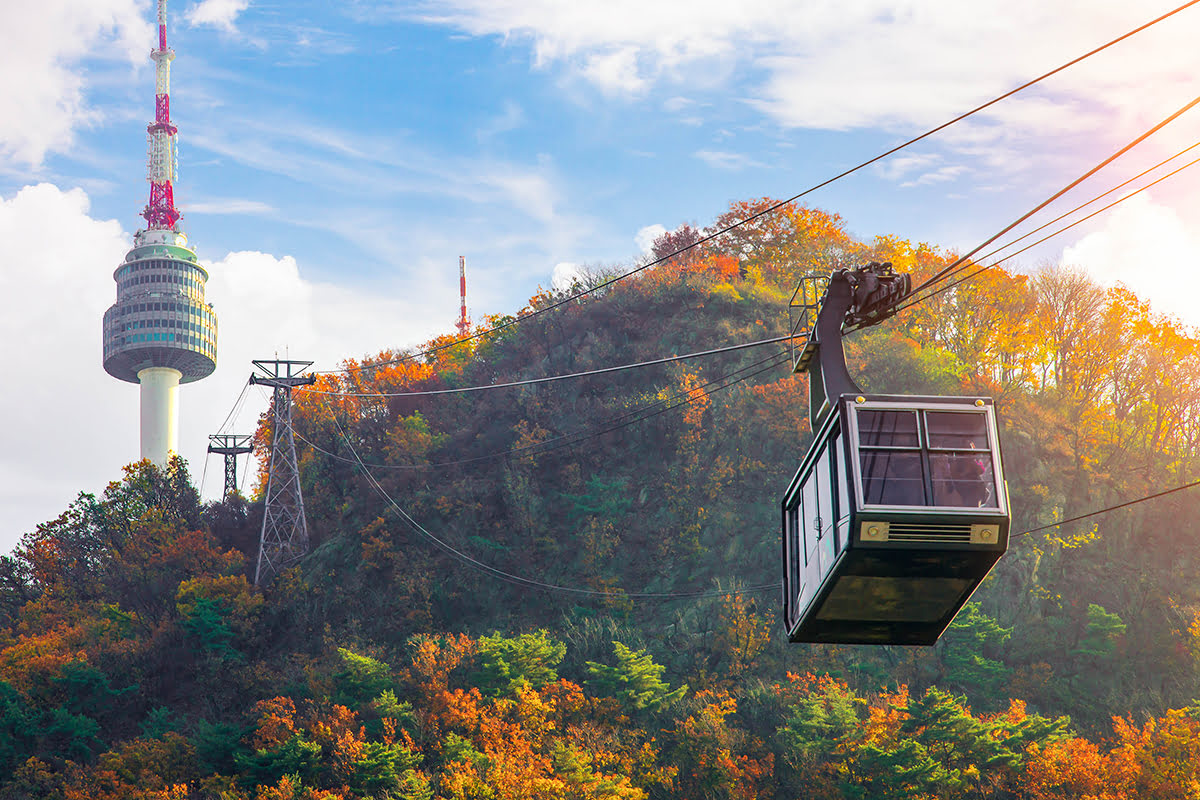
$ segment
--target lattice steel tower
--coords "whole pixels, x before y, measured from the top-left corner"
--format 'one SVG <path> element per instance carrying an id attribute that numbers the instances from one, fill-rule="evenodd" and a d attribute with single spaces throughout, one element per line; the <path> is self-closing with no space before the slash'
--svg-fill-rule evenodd
<path id="1" fill-rule="evenodd" d="M 260 538 L 260 551 L 255 574 L 255 585 L 268 580 L 304 555 L 308 548 L 308 537 L 293 433 L 291 409 L 291 389 L 296 386 L 315 383 L 315 375 L 301 375 L 313 362 L 284 360 L 256 361 L 251 362 L 263 375 L 251 375 L 250 383 L 273 387 L 272 416 L 273 432 L 264 505 L 263 525 Z"/>
<path id="2" fill-rule="evenodd" d="M 176 228 L 181 215 L 174 205 L 173 185 L 177 172 L 176 128 L 170 121 L 169 74 L 174 52 L 166 44 L 166 0 L 158 0 L 158 46 L 150 54 L 156 68 L 155 121 L 147 127 L 149 202 L 142 213 L 148 226 L 136 232 L 133 247 L 113 274 L 117 285 L 117 302 L 105 312 L 103 324 L 103 369 L 120 380 L 140 384 L 141 421 L 140 426 L 140 456 L 162 466 L 178 447 L 178 386 L 205 378 L 215 370 L 217 350 L 217 318 L 204 296 L 208 274 L 198 263 L 184 233 Z"/>
<path id="3" fill-rule="evenodd" d="M 237 471 L 237 456 L 252 453 L 252 435 L 224 434 L 209 435 L 210 442 L 207 452 L 224 456 L 224 488 L 223 499 L 227 499 L 238 492 Z"/>

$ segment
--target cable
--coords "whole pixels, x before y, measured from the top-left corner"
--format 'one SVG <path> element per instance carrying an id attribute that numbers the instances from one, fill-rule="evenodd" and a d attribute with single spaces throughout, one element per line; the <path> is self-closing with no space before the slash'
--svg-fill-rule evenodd
<path id="1" fill-rule="evenodd" d="M 224 433 L 227 426 L 239 410 L 242 403 L 243 403 L 250 386 L 250 382 L 248 381 L 243 385 L 242 390 L 224 421 L 216 433 L 220 434 Z"/>
<path id="2" fill-rule="evenodd" d="M 573 445 L 610 432 L 624 428 L 687 404 L 691 402 L 690 392 L 682 392 L 664 400 L 659 400 L 616 417 L 610 418 L 601 424 L 610 426 L 591 432 L 577 431 L 519 447 L 465 459 L 422 465 L 399 465 L 375 464 L 365 465 L 375 469 L 419 470 L 454 467 L 537 449 L 530 455 L 540 455 L 562 447 Z M 779 353 L 710 381 L 698 387 L 707 396 L 740 382 L 746 381 L 778 366 L 788 357 L 788 353 Z M 326 450 L 295 431 L 294 436 L 325 455 L 347 463 L 357 462 Z M 764 364 L 768 366 L 734 380 L 734 376 Z M 687 398 L 682 402 L 670 404 L 681 398 Z"/>
<path id="3" fill-rule="evenodd" d="M 1195 106 L 1200 103 L 1200 96 L 1198 96 L 1088 171 L 994 235 L 978 245 L 970 251 L 939 271 L 913 290 L 914 294 L 946 278 L 982 249 L 1013 229 L 1146 139 Z M 873 324 L 892 314 L 888 314 L 869 320 Z M 861 325 L 851 329 L 856 330 L 865 326 Z"/>
<path id="4" fill-rule="evenodd" d="M 957 286 L 985 272 L 1094 217 L 1196 164 L 1200 162 L 1199 158 L 1191 161 L 1162 176 L 1154 181 L 1051 233 L 1018 250 L 999 259 L 991 264 L 982 266 L 970 274 L 944 285 L 929 293 L 897 306 L 894 313 L 898 313 Z M 987 254 L 981 258 L 989 258 L 1010 246 L 1018 239 Z M 1113 189 L 1073 209 L 1069 214 L 1114 191 Z M 955 273 L 947 274 L 946 279 L 965 270 L 965 266 Z"/>
<path id="5" fill-rule="evenodd" d="M 720 597 L 780 588 L 778 583 L 759 585 L 738 590 L 677 593 L 629 592 L 617 591 L 595 590 L 549 583 L 508 572 L 484 563 L 459 550 L 430 532 L 407 513 L 382 487 L 359 458 L 356 451 L 331 411 L 330 416 L 340 437 L 354 456 L 363 475 L 371 486 L 402 519 L 436 546 L 462 563 L 489 576 L 524 587 L 595 597 L 614 597 L 636 599 L 666 599 Z"/>
<path id="6" fill-rule="evenodd" d="M 317 394 L 350 397 L 409 397 L 454 394 L 504 388 L 518 387 L 617 372 L 637 368 L 660 365 L 695 358 L 730 352 L 789 340 L 794 337 L 789 335 L 692 353 L 586 371 L 503 383 L 472 386 L 448 389 L 387 393 L 377 392 L 345 392 L 329 391 L 306 387 L 299 387 L 301 391 Z"/>
<path id="7" fill-rule="evenodd" d="M 1200 141 L 1192 145 L 1160 162 L 1099 195 L 1083 203 L 1000 247 L 981 258 L 989 258 L 1025 239 L 1056 223 L 1087 206 L 1111 194 L 1190 151 L 1200 146 Z M 1179 171 L 1178 169 L 1142 188 L 1147 188 L 1174 174 Z M 1192 161 L 1182 169 L 1197 162 Z M 1131 195 L 1127 195 L 1125 199 Z"/>
<path id="8" fill-rule="evenodd" d="M 208 464 L 211 453 L 206 450 L 206 456 L 202 473 L 202 477 L 199 489 L 199 496 L 203 499 Z"/>
<path id="9" fill-rule="evenodd" d="M 1192 488 L 1200 485 L 1200 479 L 1187 484 L 1115 505 L 1021 532 L 1010 537 L 1015 538 L 1107 513 Z"/>
<path id="10" fill-rule="evenodd" d="M 702 237 L 696 241 L 677 250 L 563 299 L 492 328 L 406 356 L 379 362 L 369 366 L 381 366 L 427 356 L 499 331 L 558 308 L 655 266 L 775 211 L 805 196 L 854 173 L 949 127 L 1143 31 L 1196 4 L 1199 0 L 1190 0 L 1182 5 L 997 97 L 874 157 L 717 231 Z M 356 371 L 368 367 L 361 366 L 327 371 L 319 374 Z M 990 243 L 994 239 L 984 243 L 981 247 Z"/>

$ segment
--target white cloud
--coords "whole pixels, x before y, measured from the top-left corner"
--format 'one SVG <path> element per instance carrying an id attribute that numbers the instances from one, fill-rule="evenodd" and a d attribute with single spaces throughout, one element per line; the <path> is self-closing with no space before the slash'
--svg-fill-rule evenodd
<path id="1" fill-rule="evenodd" d="M 235 23 L 238 15 L 249 6 L 249 0 L 202 0 L 186 12 L 185 17 L 191 26 L 209 25 L 234 34 L 237 30 Z"/>
<path id="2" fill-rule="evenodd" d="M 641 228 L 637 233 L 635 237 L 635 241 L 642 255 L 647 255 L 651 252 L 654 242 L 668 230 L 662 225 L 657 223 Z"/>
<path id="3" fill-rule="evenodd" d="M 1157 204 L 1144 193 L 1123 203 L 1106 216 L 1103 228 L 1086 235 L 1073 245 L 1064 249 L 1062 260 L 1064 264 L 1084 267 L 1096 280 L 1108 286 L 1120 282 L 1151 303 L 1155 311 L 1176 315 L 1191 325 L 1200 327 L 1200 312 L 1194 300 L 1200 293 L 1200 236 L 1173 209 Z"/>
<path id="4" fill-rule="evenodd" d="M 265 215 L 276 212 L 275 207 L 261 201 L 244 198 L 209 198 L 209 199 L 186 203 L 182 205 L 181 210 L 184 214 L 210 214 L 214 215 L 251 214 Z"/>
<path id="5" fill-rule="evenodd" d="M 699 159 L 712 168 L 735 171 L 750 167 L 763 167 L 762 163 L 744 154 L 724 151 L 701 150 L 693 154 Z"/>
<path id="6" fill-rule="evenodd" d="M 782 126 L 841 130 L 869 127 L 914 130 L 940 123 L 1152 19 L 1144 4 L 1099 0 L 1084 6 L 1031 0 L 985 0 L 966 4 L 952 0 L 868 0 L 864 2 L 753 0 L 741 3 L 664 0 L 649 4 L 635 0 L 443 0 L 437 3 L 391 5 L 397 15 L 531 48 L 535 67 L 559 69 L 586 79 L 605 92 L 639 95 L 661 86 L 666 108 L 677 110 L 677 92 L 717 85 L 736 91 Z M 1145 127 L 1148 117 L 1160 117 L 1191 95 L 1189 80 L 1200 68 L 1200 49 L 1195 47 L 1194 10 L 1188 10 L 953 129 L 951 137 L 983 138 L 993 148 L 1020 137 L 1057 131 L 1085 136 L 1098 131 L 1118 137 Z"/>
<path id="7" fill-rule="evenodd" d="M 107 376 L 101 364 L 101 318 L 116 297 L 112 274 L 132 241 L 117 222 L 91 219 L 86 193 L 45 184 L 24 188 L 11 198 L 0 198 L 0 295 L 7 305 L 0 319 L 0 339 L 13 345 L 5 349 L 9 391 L 0 394 L 0 414 L 6 421 L 5 447 L 0 454 L 0 552 L 10 549 L 22 533 L 60 514 L 79 491 L 100 492 L 108 481 L 119 478 L 121 466 L 138 458 L 138 388 Z M 334 369 L 340 359 L 418 343 L 448 326 L 426 300 L 382 282 L 360 290 L 311 281 L 294 257 L 239 251 L 210 264 L 207 298 L 216 308 L 220 326 L 218 368 L 211 377 L 180 389 L 180 447 L 198 483 L 203 472 L 208 434 L 217 432 L 250 374 L 250 359 L 285 357 L 316 361 L 316 369 Z M 252 393 L 236 432 L 251 432 L 264 403 Z M 211 463 L 206 490 L 210 497 L 221 493 L 221 464 Z"/>
<path id="8" fill-rule="evenodd" d="M 579 264 L 572 262 L 561 262 L 556 264 L 552 272 L 551 285 L 553 289 L 561 291 L 568 289 L 572 286 L 573 282 L 583 274 Z"/>
<path id="9" fill-rule="evenodd" d="M 581 71 L 584 76 L 607 94 L 637 94 L 646 88 L 647 80 L 639 73 L 638 54 L 634 48 L 624 47 L 611 52 L 595 53 L 587 56 Z"/>
<path id="10" fill-rule="evenodd" d="M 67 150 L 79 128 L 99 121 L 103 115 L 87 102 L 87 72 L 80 67 L 87 61 L 125 59 L 135 64 L 148 64 L 147 53 L 153 41 L 152 28 L 142 14 L 143 3 L 133 0 L 11 0 L 0 4 L 0 72 L 6 78 L 0 82 L 0 159 L 10 159 L 38 169 L 48 152 Z"/>
<path id="11" fill-rule="evenodd" d="M 102 369 L 100 320 L 116 295 L 111 274 L 129 247 L 129 239 L 116 221 L 98 221 L 88 216 L 89 199 L 81 189 L 63 192 L 49 183 L 24 188 L 12 198 L 0 198 L 0 296 L 5 298 L 5 311 L 0 316 L 0 340 L 4 341 L 9 390 L 0 395 L 0 415 L 5 421 L 5 446 L 0 455 L 0 552 L 9 550 L 22 533 L 62 512 L 80 490 L 99 492 L 110 479 L 120 478 L 119 466 L 136 458 L 137 415 L 122 411 L 138 401 L 136 389 L 110 378 Z"/>
<path id="12" fill-rule="evenodd" d="M 953 181 L 969 170 L 965 165 L 951 165 L 941 167 L 935 170 L 923 173 L 914 179 L 903 182 L 901 187 L 914 187 Z"/>

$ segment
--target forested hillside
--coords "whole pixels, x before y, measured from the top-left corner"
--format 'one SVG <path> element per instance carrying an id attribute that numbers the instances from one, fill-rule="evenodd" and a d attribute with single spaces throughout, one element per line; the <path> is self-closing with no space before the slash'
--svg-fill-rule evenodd
<path id="1" fill-rule="evenodd" d="M 778 343 L 579 378 L 477 391 L 445 391 L 587 371 L 780 337 L 788 331 L 788 300 L 799 276 L 868 261 L 889 261 L 919 281 L 953 260 L 939 249 L 888 238 L 856 242 L 834 214 L 790 206 L 618 283 L 598 268 L 571 291 L 542 291 L 515 315 L 487 320 L 478 339 L 430 341 L 423 355 L 384 350 L 297 392 L 295 418 L 312 553 L 263 588 L 251 586 L 263 508 L 257 499 L 202 505 L 183 464 L 132 466 L 99 497 L 84 495 L 0 562 L 0 796 L 50 798 L 931 798 L 1195 797 L 1200 783 L 1200 583 L 1197 579 L 1199 488 L 1020 536 L 1034 528 L 1191 482 L 1199 473 L 1200 397 L 1197 337 L 1121 288 L 1105 290 L 1069 267 L 1041 267 L 1018 275 L 994 268 L 848 340 L 847 358 L 870 392 L 991 395 L 996 398 L 1014 514 L 1011 549 L 935 648 L 787 645 L 779 621 L 779 497 L 808 444 L 807 387 Z M 706 231 L 683 228 L 656 243 L 660 256 L 696 241 Z M 767 207 L 766 200 L 734 204 L 709 231 Z M 593 293 L 537 314 L 589 286 Z"/>

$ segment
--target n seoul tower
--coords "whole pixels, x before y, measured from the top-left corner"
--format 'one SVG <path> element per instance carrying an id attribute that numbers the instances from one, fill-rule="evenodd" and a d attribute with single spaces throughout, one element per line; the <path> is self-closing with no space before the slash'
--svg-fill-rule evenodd
<path id="1" fill-rule="evenodd" d="M 150 54 L 156 69 L 155 121 L 147 127 L 149 202 L 142 213 L 148 225 L 135 233 L 134 245 L 113 275 L 117 285 L 117 302 L 105 312 L 103 323 L 103 368 L 115 378 L 140 385 L 140 457 L 162 466 L 178 448 L 178 386 L 209 376 L 216 367 L 217 320 L 211 306 L 204 301 L 208 274 L 199 264 L 185 234 L 176 227 L 181 215 L 174 205 L 173 184 L 177 171 L 176 127 L 170 121 L 169 74 L 174 52 L 166 44 L 166 0 L 157 0 L 158 46 Z"/>

